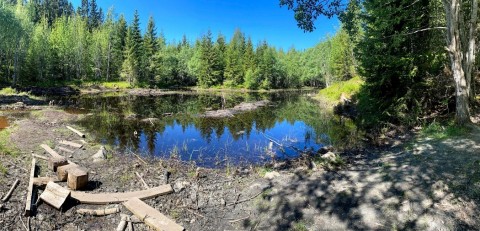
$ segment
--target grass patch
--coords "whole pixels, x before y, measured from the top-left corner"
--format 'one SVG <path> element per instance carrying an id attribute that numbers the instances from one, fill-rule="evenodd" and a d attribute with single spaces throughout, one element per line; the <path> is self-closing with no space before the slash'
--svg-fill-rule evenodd
<path id="1" fill-rule="evenodd" d="M 129 83 L 125 81 L 119 81 L 117 82 L 107 82 L 101 83 L 101 87 L 102 86 L 108 89 L 128 89 L 134 87 Z"/>
<path id="2" fill-rule="evenodd" d="M 273 171 L 273 169 L 269 167 L 261 166 L 263 167 L 256 167 L 256 169 L 255 169 L 257 174 L 261 177 L 263 178 L 266 174 L 267 173 Z"/>
<path id="3" fill-rule="evenodd" d="M 27 96 L 32 99 L 41 100 L 45 99 L 44 98 L 32 95 L 28 92 L 18 92 L 17 90 L 10 87 L 7 87 L 0 89 L 0 95 L 7 96 Z"/>
<path id="4" fill-rule="evenodd" d="M 16 147 L 13 146 L 10 142 L 11 128 L 7 128 L 7 129 L 0 130 L 0 155 L 7 155 L 14 156 L 14 157 L 18 155 L 18 151 Z"/>
<path id="5" fill-rule="evenodd" d="M 8 173 L 8 171 L 0 162 L 0 171 L 1 175 L 5 175 L 4 176 Z"/>
<path id="6" fill-rule="evenodd" d="M 326 101 L 327 103 L 334 104 L 338 103 L 340 101 L 340 97 L 343 93 L 347 95 L 349 97 L 356 94 L 360 90 L 362 83 L 363 85 L 363 80 L 360 79 L 360 77 L 355 77 L 347 81 L 344 81 L 335 83 L 330 86 L 319 91 L 319 92 L 315 98 L 322 101 Z"/>
<path id="7" fill-rule="evenodd" d="M 438 139 L 444 139 L 452 137 L 456 137 L 463 136 L 471 132 L 471 128 L 467 127 L 460 126 L 456 125 L 453 121 L 446 124 L 442 124 L 438 122 L 434 122 L 426 126 L 420 131 L 420 135 L 423 137 L 428 137 Z"/>

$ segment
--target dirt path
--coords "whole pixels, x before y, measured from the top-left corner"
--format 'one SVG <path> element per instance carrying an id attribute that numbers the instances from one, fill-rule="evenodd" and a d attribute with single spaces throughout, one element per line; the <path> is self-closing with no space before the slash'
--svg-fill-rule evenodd
<path id="1" fill-rule="evenodd" d="M 480 197 L 480 130 L 477 126 L 468 136 L 455 138 L 441 139 L 418 138 L 406 145 L 385 151 L 375 151 L 359 157 L 359 161 L 345 170 L 336 172 L 318 172 L 298 171 L 294 173 L 285 172 L 272 180 L 261 180 L 255 183 L 270 189 L 261 197 L 250 204 L 253 210 L 244 215 L 249 217 L 238 228 L 253 228 L 257 230 L 480 230 L 480 211 L 478 204 Z"/>
<path id="2" fill-rule="evenodd" d="M 159 161 L 147 160 L 147 165 L 134 156 L 117 153 L 109 149 L 109 159 L 102 163 L 93 163 L 90 158 L 100 147 L 87 135 L 85 149 L 79 150 L 69 158 L 92 171 L 88 190 L 93 193 L 133 191 L 143 189 L 143 185 L 138 179 L 135 172 L 139 173 L 151 187 L 169 183 L 177 189 L 174 193 L 145 201 L 150 205 L 190 230 L 480 230 L 480 210 L 477 205 L 480 200 L 480 130 L 477 126 L 471 133 L 458 138 L 440 139 L 417 138 L 403 145 L 382 150 L 365 151 L 353 157 L 352 162 L 346 169 L 338 171 L 310 170 L 303 168 L 280 171 L 278 176 L 269 180 L 259 176 L 257 168 L 218 170 L 198 169 L 193 165 L 171 161 Z M 21 182 L 10 200 L 0 211 L 0 230 L 24 230 L 22 222 L 27 224 L 27 219 L 22 216 L 31 153 L 43 154 L 39 146 L 43 142 L 55 147 L 59 140 L 80 140 L 77 136 L 66 129 L 65 125 L 72 124 L 81 117 L 52 109 L 43 109 L 28 116 L 19 118 L 14 124 L 8 141 L 21 149 L 17 157 L 0 155 L 0 161 L 6 169 L 6 174 L 0 173 L 0 194 L 4 194 L 15 179 L 19 178 Z M 81 208 L 97 208 L 101 207 L 71 203 L 60 212 L 45 204 L 40 203 L 35 216 L 31 218 L 31 230 L 114 230 L 121 219 L 118 214 L 101 217 L 77 215 L 75 211 Z M 39 174 L 43 176 L 49 174 L 42 162 Z M 135 224 L 135 230 L 149 230 L 144 224 Z M 130 213 L 120 206 L 122 213 Z"/>

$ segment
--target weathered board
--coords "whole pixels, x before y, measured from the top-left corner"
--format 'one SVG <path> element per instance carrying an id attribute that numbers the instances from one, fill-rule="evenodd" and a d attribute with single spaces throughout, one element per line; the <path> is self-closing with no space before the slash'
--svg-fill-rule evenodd
<path id="1" fill-rule="evenodd" d="M 47 145 L 45 144 L 41 144 L 43 145 L 40 145 L 45 151 L 49 153 L 52 157 L 57 158 L 63 158 L 63 156 L 59 155 L 57 152 L 52 149 Z"/>
<path id="2" fill-rule="evenodd" d="M 69 164 L 68 163 L 67 159 L 63 157 L 60 158 L 52 157 L 48 159 L 48 169 L 49 169 L 55 172 L 57 171 L 57 167 L 65 165 Z"/>
<path id="3" fill-rule="evenodd" d="M 68 141 L 63 140 L 63 141 L 58 142 L 61 143 L 59 144 L 70 146 L 78 149 L 83 147 L 83 145 L 81 144 L 76 143 Z"/>
<path id="4" fill-rule="evenodd" d="M 79 131 L 69 126 L 66 126 L 68 129 L 72 131 L 78 135 L 83 138 L 85 138 L 85 135 Z"/>
<path id="5" fill-rule="evenodd" d="M 40 198 L 44 201 L 57 209 L 60 209 L 62 205 L 63 205 L 70 194 L 70 191 L 57 184 L 53 182 L 49 182 L 46 187 L 45 191 L 40 195 Z"/>
<path id="6" fill-rule="evenodd" d="M 60 182 L 56 179 L 58 178 L 46 177 L 37 177 L 33 179 L 33 184 L 36 186 L 41 187 L 46 186 L 49 182 L 53 181 L 51 182 Z"/>
<path id="7" fill-rule="evenodd" d="M 158 211 L 137 198 L 133 198 L 123 203 L 123 205 L 133 213 L 137 217 L 148 225 L 156 230 L 161 231 L 183 231 L 184 228 Z"/>
<path id="8" fill-rule="evenodd" d="M 58 180 L 62 181 L 66 181 L 68 176 L 68 171 L 70 168 L 74 168 L 79 166 L 71 162 L 70 161 L 68 165 L 64 165 L 57 168 L 57 176 Z"/>
<path id="9" fill-rule="evenodd" d="M 173 192 L 173 190 L 171 186 L 167 184 L 141 191 L 128 192 L 122 193 L 115 193 L 93 194 L 76 191 L 71 192 L 71 197 L 77 200 L 82 203 L 87 204 L 93 204 L 102 205 L 114 203 L 119 203 L 124 202 L 132 198 L 147 199 L 166 194 Z"/>
<path id="10" fill-rule="evenodd" d="M 66 170 L 68 174 L 67 179 L 67 184 L 70 189 L 74 190 L 78 190 L 84 188 L 88 183 L 88 172 L 85 170 L 79 167 L 73 167 L 75 168 L 70 168 Z"/>
<path id="11" fill-rule="evenodd" d="M 32 203 L 33 189 L 34 187 L 33 180 L 35 176 L 36 163 L 36 159 L 34 158 L 32 158 L 31 170 L 30 174 L 29 183 L 27 191 L 26 205 L 24 213 L 25 216 L 29 216 L 31 215 Z"/>

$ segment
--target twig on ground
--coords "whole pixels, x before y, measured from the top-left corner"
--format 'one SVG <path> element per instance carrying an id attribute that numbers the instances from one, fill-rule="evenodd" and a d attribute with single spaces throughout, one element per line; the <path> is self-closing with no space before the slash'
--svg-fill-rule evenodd
<path id="1" fill-rule="evenodd" d="M 242 221 L 249 218 L 251 216 L 247 216 L 245 217 L 233 220 L 229 220 L 230 223 L 235 223 L 241 221 Z"/>
<path id="2" fill-rule="evenodd" d="M 16 179 L 12 186 L 8 192 L 2 199 L 3 202 L 7 202 L 11 196 L 14 190 L 18 184 L 19 183 L 19 179 Z"/>
<path id="3" fill-rule="evenodd" d="M 263 193 L 263 191 L 259 192 L 259 193 L 254 195 L 254 196 L 238 201 L 231 203 L 230 203 L 225 206 L 229 206 L 234 205 L 248 201 L 255 198 Z"/>
<path id="4" fill-rule="evenodd" d="M 137 176 L 141 181 L 144 185 L 145 188 L 148 189 L 150 188 L 148 185 L 141 176 L 138 172 L 135 172 L 135 173 Z"/>

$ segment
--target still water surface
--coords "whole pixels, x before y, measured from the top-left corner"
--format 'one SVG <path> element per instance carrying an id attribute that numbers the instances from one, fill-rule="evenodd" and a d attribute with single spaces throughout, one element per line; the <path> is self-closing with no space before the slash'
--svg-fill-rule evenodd
<path id="1" fill-rule="evenodd" d="M 339 122 L 337 118 L 327 116 L 316 103 L 307 96 L 308 92 L 254 93 L 199 93 L 186 92 L 153 97 L 147 96 L 115 95 L 83 95 L 73 99 L 69 99 L 73 106 L 65 110 L 70 113 L 89 113 L 78 124 L 93 134 L 96 140 L 126 153 L 132 152 L 146 156 L 166 158 L 176 157 L 186 161 L 195 161 L 198 165 L 210 167 L 238 164 L 263 163 L 274 158 L 293 158 L 305 151 L 315 151 L 325 145 L 329 145 L 349 134 L 344 122 Z M 270 100 L 269 106 L 238 114 L 233 117 L 223 118 L 205 118 L 200 115 L 206 111 L 231 108 L 242 102 L 255 102 L 262 100 Z"/>

